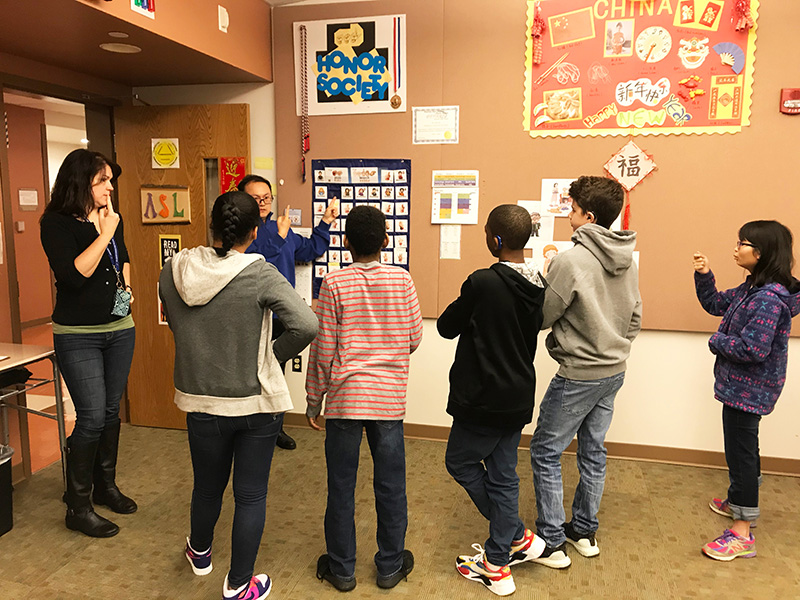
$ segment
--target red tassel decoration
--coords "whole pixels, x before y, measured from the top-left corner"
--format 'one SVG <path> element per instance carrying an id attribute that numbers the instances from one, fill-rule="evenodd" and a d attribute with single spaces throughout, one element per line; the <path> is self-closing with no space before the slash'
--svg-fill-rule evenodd
<path id="1" fill-rule="evenodd" d="M 626 202 L 624 211 L 623 216 L 622 225 L 622 229 L 626 231 L 629 230 L 630 220 L 630 214 L 631 210 L 629 192 L 626 191 Z"/>
<path id="2" fill-rule="evenodd" d="M 733 18 L 732 20 L 735 24 L 736 31 L 744 31 L 753 27 L 755 24 L 751 14 L 751 5 L 750 0 L 736 0 L 733 9 Z"/>
<path id="3" fill-rule="evenodd" d="M 546 27 L 545 22 L 541 14 L 541 3 L 537 1 L 534 8 L 534 17 L 531 29 L 531 35 L 534 39 L 533 44 L 533 63 L 538 65 L 542 63 L 543 57 L 543 35 Z"/>

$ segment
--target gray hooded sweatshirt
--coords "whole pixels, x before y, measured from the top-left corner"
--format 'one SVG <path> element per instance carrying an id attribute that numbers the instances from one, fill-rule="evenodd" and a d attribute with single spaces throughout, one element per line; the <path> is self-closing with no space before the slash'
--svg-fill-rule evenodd
<path id="1" fill-rule="evenodd" d="M 632 341 L 641 329 L 641 300 L 638 287 L 638 269 L 633 261 L 636 233 L 632 231 L 613 232 L 604 227 L 591 223 L 579 227 L 572 236 L 575 247 L 555 257 L 552 262 L 546 278 L 548 286 L 545 294 L 542 329 L 553 328 L 546 341 L 548 352 L 560 365 L 558 375 L 568 379 L 587 381 L 609 377 L 625 371 Z"/>
<path id="2" fill-rule="evenodd" d="M 174 401 L 185 412 L 200 412 L 222 416 L 241 416 L 259 413 L 281 413 L 293 408 L 289 393 L 279 362 L 287 360 L 298 353 L 314 339 L 318 324 L 316 316 L 279 272 L 260 255 L 229 251 L 225 257 L 219 257 L 210 246 L 183 250 L 166 262 L 159 279 L 159 293 L 175 340 Z M 286 331 L 271 344 L 272 312 L 285 324 Z"/>

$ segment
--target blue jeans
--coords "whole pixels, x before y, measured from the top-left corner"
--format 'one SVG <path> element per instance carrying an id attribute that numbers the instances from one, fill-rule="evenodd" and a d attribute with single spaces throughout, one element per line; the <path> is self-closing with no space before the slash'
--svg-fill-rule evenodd
<path id="1" fill-rule="evenodd" d="M 723 423 L 725 454 L 729 472 L 730 486 L 728 490 L 728 505 L 736 520 L 756 521 L 760 515 L 759 502 L 759 488 L 761 473 L 758 435 L 761 416 L 723 405 Z"/>
<path id="2" fill-rule="evenodd" d="M 71 436 L 97 441 L 106 425 L 115 424 L 119 419 L 120 401 L 126 385 L 134 352 L 135 338 L 135 328 L 130 328 L 107 333 L 75 334 L 57 334 L 53 335 L 55 353 L 60 371 L 64 379 L 76 410 L 76 422 Z"/>
<path id="3" fill-rule="evenodd" d="M 377 552 L 374 559 L 379 574 L 383 576 L 393 575 L 402 568 L 402 558 L 408 521 L 407 509 L 405 455 L 403 420 L 369 420 L 327 419 L 325 445 L 328 493 L 324 525 L 327 550 L 330 560 L 330 569 L 335 575 L 348 580 L 354 577 L 356 557 L 355 494 L 362 430 L 366 430 L 367 438 L 373 461 L 373 482 L 377 520 Z"/>
<path id="4" fill-rule="evenodd" d="M 226 417 L 200 413 L 187 413 L 187 425 L 194 477 L 191 510 L 191 547 L 201 553 L 211 547 L 216 523 L 221 510 L 223 494 L 227 486 L 233 462 L 233 489 L 235 504 L 231 541 L 231 561 L 228 579 L 231 588 L 236 588 L 251 580 L 265 521 L 266 502 L 269 474 L 276 441 L 283 422 L 283 414 L 258 413 L 246 416 Z"/>
<path id="5" fill-rule="evenodd" d="M 454 421 L 449 436 L 445 459 L 447 470 L 466 491 L 479 511 L 489 522 L 489 536 L 484 545 L 487 559 L 494 566 L 507 566 L 512 541 L 524 537 L 525 528 L 519 517 L 518 503 L 519 493 L 519 478 L 516 472 L 517 460 L 517 451 L 521 437 L 521 429 L 505 431 Z"/>
<path id="6" fill-rule="evenodd" d="M 558 375 L 553 378 L 542 401 L 537 426 L 531 442 L 531 458 L 538 516 L 536 521 L 537 533 L 551 547 L 558 547 L 566 541 L 564 530 L 565 517 L 560 457 L 577 433 L 577 462 L 580 478 L 572 503 L 572 526 L 578 534 L 593 534 L 600 526 L 597 517 L 605 483 L 606 461 L 605 437 L 613 418 L 614 398 L 624 382 L 624 372 L 607 378 L 585 381 L 566 379 Z"/>

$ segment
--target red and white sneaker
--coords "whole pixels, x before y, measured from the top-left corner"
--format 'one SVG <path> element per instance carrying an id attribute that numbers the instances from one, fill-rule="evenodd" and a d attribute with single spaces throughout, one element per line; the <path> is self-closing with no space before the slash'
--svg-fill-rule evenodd
<path id="1" fill-rule="evenodd" d="M 512 542 L 510 554 L 509 567 L 540 557 L 546 546 L 545 540 L 537 536 L 529 529 L 525 529 L 525 534 L 522 540 Z"/>
<path id="2" fill-rule="evenodd" d="M 489 569 L 485 563 L 484 555 L 484 551 L 480 544 L 473 544 L 472 547 L 479 552 L 475 556 L 461 555 L 456 558 L 456 567 L 459 573 L 464 577 L 472 581 L 477 581 L 483 583 L 487 589 L 493 593 L 500 596 L 505 596 L 514 593 L 516 589 L 512 575 L 508 566 L 501 567 L 497 570 Z"/>

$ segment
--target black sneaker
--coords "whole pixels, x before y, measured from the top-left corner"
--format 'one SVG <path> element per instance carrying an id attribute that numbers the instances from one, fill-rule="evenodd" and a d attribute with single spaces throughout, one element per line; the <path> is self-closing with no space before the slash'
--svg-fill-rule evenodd
<path id="1" fill-rule="evenodd" d="M 390 576 L 385 576 L 378 574 L 376 582 L 378 587 L 385 589 L 389 589 L 395 587 L 402 579 L 406 579 L 408 574 L 414 569 L 414 558 L 412 552 L 406 549 L 402 553 L 402 564 L 400 570 Z"/>
<path id="2" fill-rule="evenodd" d="M 276 445 L 280 448 L 288 450 L 292 450 L 296 448 L 296 444 L 295 440 L 291 437 L 282 429 L 281 430 L 276 441 Z"/>
<path id="3" fill-rule="evenodd" d="M 544 565 L 551 568 L 560 569 L 569 567 L 571 564 L 571 560 L 566 552 L 566 543 L 562 543 L 559 547 L 553 547 L 547 546 L 539 557 L 531 559 L 532 562 Z"/>
<path id="4" fill-rule="evenodd" d="M 319 580 L 324 580 L 330 582 L 338 591 L 347 592 L 353 590 L 356 586 L 356 581 L 355 577 L 348 579 L 335 575 L 330 569 L 329 558 L 328 554 L 323 554 L 318 559 L 316 575 Z"/>
<path id="5" fill-rule="evenodd" d="M 597 556 L 600 552 L 594 533 L 580 534 L 575 531 L 571 523 L 565 523 L 564 528 L 567 542 L 574 546 L 579 553 L 585 557 L 592 557 Z"/>

